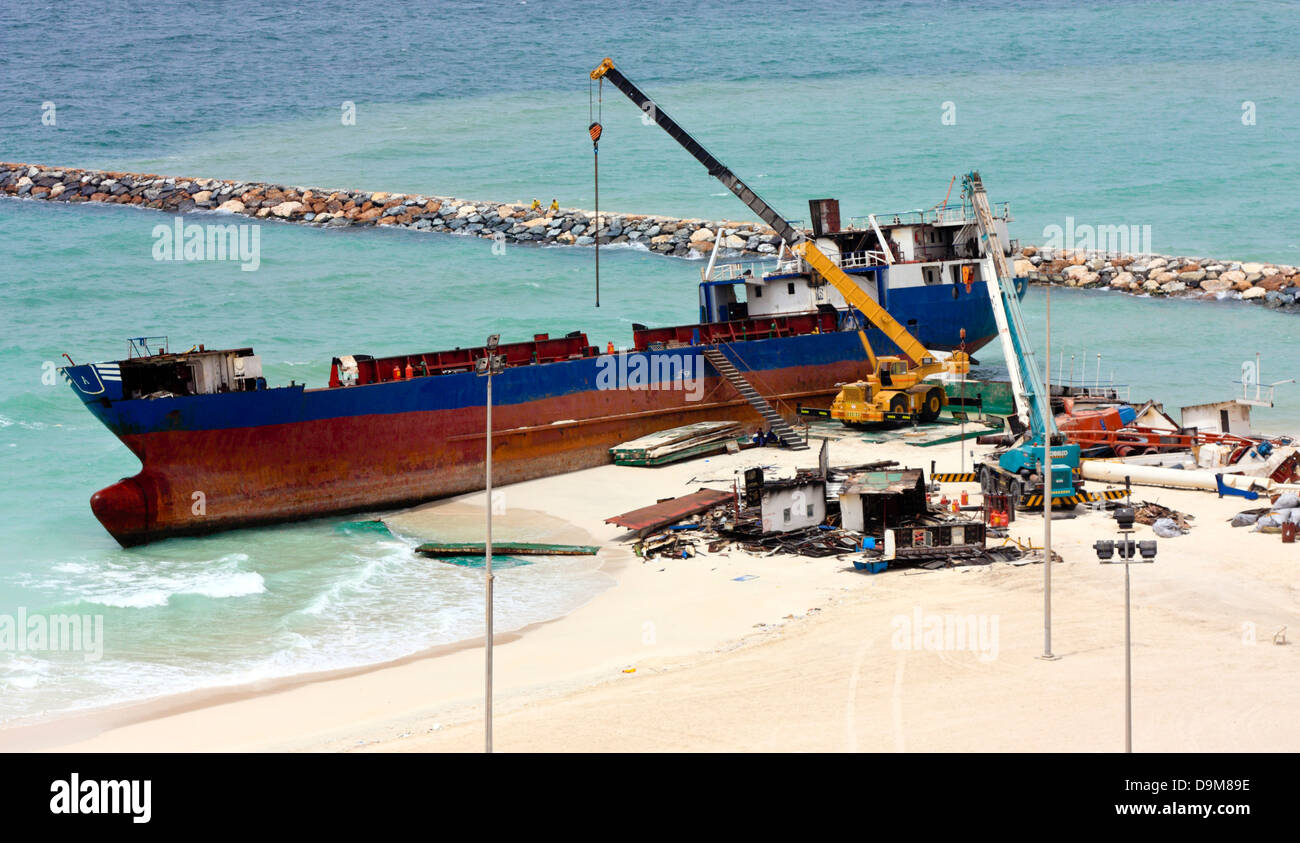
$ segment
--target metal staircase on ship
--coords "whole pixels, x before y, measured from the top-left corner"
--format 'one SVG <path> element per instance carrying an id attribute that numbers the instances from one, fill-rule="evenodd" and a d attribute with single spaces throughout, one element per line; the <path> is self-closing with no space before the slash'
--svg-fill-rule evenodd
<path id="1" fill-rule="evenodd" d="M 719 347 L 711 346 L 702 350 L 703 355 L 717 372 L 727 380 L 732 386 L 766 421 L 783 445 L 793 450 L 805 450 L 809 447 L 804 440 L 758 391 L 743 374 L 723 353 Z"/>

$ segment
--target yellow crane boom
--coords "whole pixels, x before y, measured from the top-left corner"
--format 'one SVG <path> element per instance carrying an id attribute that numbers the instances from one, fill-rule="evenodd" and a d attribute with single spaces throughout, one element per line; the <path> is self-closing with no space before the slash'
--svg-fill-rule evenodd
<path id="1" fill-rule="evenodd" d="M 694 157 L 777 233 L 793 252 L 840 292 L 847 302 L 887 336 L 917 366 L 925 370 L 922 375 L 945 370 L 965 372 L 969 367 L 954 354 L 953 365 L 946 366 L 858 285 L 852 278 L 808 240 L 805 234 L 789 224 L 787 220 L 689 134 L 652 99 L 616 68 L 612 59 L 607 57 L 589 74 L 593 80 L 607 80 L 621 91 Z M 862 338 L 874 371 L 875 357 L 863 333 Z"/>
<path id="2" fill-rule="evenodd" d="M 919 416 L 923 421 L 936 419 L 947 399 L 941 386 L 920 383 L 927 376 L 945 371 L 960 373 L 969 372 L 969 358 L 963 351 L 954 352 L 946 363 L 940 360 L 872 298 L 848 274 L 726 166 L 699 143 L 613 64 L 607 57 L 590 73 L 591 79 L 610 82 L 644 112 L 777 233 L 794 254 L 841 293 L 847 304 L 888 337 L 912 363 L 893 357 L 877 358 L 863 330 L 857 331 L 872 369 L 867 380 L 845 386 L 832 405 L 831 415 L 847 423 L 902 420 Z M 855 403 L 847 393 L 863 398 Z M 882 241 L 881 248 L 891 248 Z M 884 238 L 876 228 L 877 237 Z"/>
<path id="3" fill-rule="evenodd" d="M 841 293 L 847 303 L 861 312 L 874 325 L 879 329 L 919 368 L 933 367 L 934 371 L 944 370 L 937 357 L 909 332 L 868 294 L 845 272 L 810 241 L 806 240 L 792 246 L 791 250 Z"/>

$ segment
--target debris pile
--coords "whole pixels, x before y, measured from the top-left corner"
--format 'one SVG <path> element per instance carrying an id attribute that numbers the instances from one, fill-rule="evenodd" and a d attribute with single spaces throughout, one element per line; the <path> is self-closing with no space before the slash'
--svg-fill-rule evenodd
<path id="1" fill-rule="evenodd" d="M 1188 522 L 1195 518 L 1191 515 L 1177 511 L 1154 502 L 1142 501 L 1133 502 L 1134 518 L 1136 523 L 1154 527 L 1161 521 L 1167 521 L 1177 529 L 1179 534 L 1184 534 L 1189 531 L 1191 526 Z"/>
<path id="2" fill-rule="evenodd" d="M 765 556 L 784 554 L 815 558 L 851 559 L 855 567 L 875 573 L 890 567 L 911 566 L 934 568 L 1019 560 L 1024 550 L 1017 546 L 987 547 L 985 523 L 980 518 L 928 503 L 923 470 L 899 468 L 890 460 L 852 467 L 800 469 L 793 478 L 766 479 L 762 467 L 745 470 L 745 487 L 729 493 L 706 489 L 607 519 L 633 531 L 634 552 L 644 560 L 659 558 L 690 559 L 702 553 L 721 554 L 734 550 Z"/>
<path id="3" fill-rule="evenodd" d="M 1232 527 L 1253 526 L 1252 532 L 1271 533 L 1281 533 L 1283 542 L 1294 543 L 1297 530 L 1300 525 L 1300 495 L 1290 492 L 1279 495 L 1270 506 L 1241 511 L 1230 520 Z"/>

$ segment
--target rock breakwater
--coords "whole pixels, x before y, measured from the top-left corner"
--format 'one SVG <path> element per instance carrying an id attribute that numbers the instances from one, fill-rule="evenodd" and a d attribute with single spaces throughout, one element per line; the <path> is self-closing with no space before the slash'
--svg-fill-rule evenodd
<path id="1" fill-rule="evenodd" d="M 607 212 L 597 216 L 588 210 L 535 208 L 528 204 L 489 202 L 445 196 L 299 187 L 270 183 L 167 176 L 0 162 L 0 195 L 55 202 L 133 205 L 174 213 L 205 211 L 322 227 L 391 227 L 488 238 L 505 243 L 590 246 L 594 243 L 639 246 L 656 253 L 680 257 L 706 256 L 720 239 L 722 253 L 730 257 L 773 257 L 781 241 L 770 228 L 755 222 L 674 218 L 663 216 Z M 1144 296 L 1242 300 L 1270 308 L 1300 311 L 1300 271 L 1290 265 L 1156 254 L 1117 255 L 1029 246 L 1013 256 L 1014 272 L 1034 283 L 1085 288 L 1104 288 Z"/>
<path id="2" fill-rule="evenodd" d="M 759 257 L 776 254 L 780 240 L 771 229 L 758 224 L 723 220 L 683 219 L 650 215 L 602 212 L 598 221 L 594 212 L 578 209 L 532 208 L 529 204 L 475 201 L 456 197 L 300 187 L 266 183 L 128 173 L 0 162 L 0 195 L 68 203 L 86 202 L 131 205 L 175 213 L 206 211 L 325 227 L 374 226 L 477 236 L 504 242 L 543 245 L 594 245 L 598 237 L 602 245 L 637 244 L 653 252 L 682 257 L 710 253 L 717 239 L 728 253 Z"/>
<path id="3" fill-rule="evenodd" d="M 1144 296 L 1210 299 L 1238 299 L 1277 309 L 1300 310 L 1300 270 L 1290 265 L 1259 262 L 1243 262 L 1200 257 L 1157 255 L 1153 254 L 1119 255 L 1026 246 L 1014 257 L 1013 272 L 1018 276 L 1026 276 L 1033 283 L 1085 288 L 1105 288 Z"/>

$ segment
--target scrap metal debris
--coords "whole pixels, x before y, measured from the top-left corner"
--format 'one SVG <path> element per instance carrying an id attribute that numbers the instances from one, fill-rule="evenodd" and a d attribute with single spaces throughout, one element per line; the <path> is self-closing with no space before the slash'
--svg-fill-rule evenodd
<path id="1" fill-rule="evenodd" d="M 732 497 L 732 492 L 707 489 L 701 489 L 696 492 L 685 496 L 660 501 L 655 504 L 605 519 L 606 523 L 612 523 L 626 528 L 642 536 L 684 520 L 707 510 Z"/>
<path id="2" fill-rule="evenodd" d="M 900 468 L 896 473 L 918 474 L 913 484 L 920 491 L 915 509 L 888 508 L 888 518 L 871 517 L 853 529 L 844 527 L 840 498 L 852 484 L 862 482 L 863 472 L 876 472 L 898 465 L 891 460 L 858 466 L 828 469 L 825 483 L 839 488 L 826 491 L 827 514 L 821 523 L 778 531 L 764 524 L 763 495 L 748 493 L 783 489 L 785 485 L 822 474 L 822 470 L 801 470 L 793 481 L 763 481 L 761 470 L 748 472 L 745 494 L 737 487 L 731 494 L 704 489 L 695 500 L 678 498 L 607 520 L 635 530 L 634 552 L 643 559 L 691 559 L 703 554 L 718 555 L 741 552 L 757 556 L 789 555 L 810 558 L 834 558 L 852 561 L 856 568 L 875 572 L 889 568 L 917 568 L 921 570 L 1017 561 L 1030 549 L 1015 545 L 987 547 L 985 536 L 996 534 L 970 515 L 926 502 L 923 473 Z"/>
<path id="3" fill-rule="evenodd" d="M 1183 513 L 1153 502 L 1139 501 L 1133 503 L 1134 517 L 1135 522 L 1143 525 L 1154 526 L 1157 521 L 1164 519 L 1170 519 L 1181 533 L 1185 533 L 1193 526 L 1187 522 L 1195 519 L 1193 515 Z"/>

